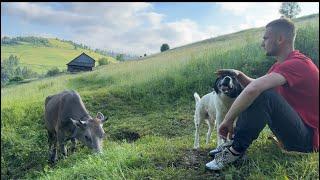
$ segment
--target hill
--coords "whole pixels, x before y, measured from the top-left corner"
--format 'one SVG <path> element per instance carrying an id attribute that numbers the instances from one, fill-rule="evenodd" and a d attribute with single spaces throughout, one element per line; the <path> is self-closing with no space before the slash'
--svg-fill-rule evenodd
<path id="1" fill-rule="evenodd" d="M 209 145 L 205 145 L 205 135 L 207 127 L 204 122 L 201 123 L 200 138 L 201 149 L 197 151 L 192 151 L 194 136 L 194 124 L 193 119 L 195 102 L 193 96 L 193 92 L 198 92 L 201 96 L 212 91 L 212 84 L 215 78 L 214 72 L 221 68 L 237 68 L 253 78 L 266 73 L 274 59 L 265 57 L 265 52 L 260 48 L 262 28 L 258 28 L 239 32 L 177 48 L 147 57 L 143 60 L 112 64 L 100 68 L 95 71 L 76 74 L 71 74 L 34 81 L 29 83 L 6 87 L 1 90 L 1 179 L 142 179 L 319 179 L 319 153 L 301 154 L 290 154 L 282 153 L 277 146 L 267 138 L 271 133 L 270 129 L 266 127 L 247 152 L 248 159 L 240 164 L 232 165 L 220 172 L 204 172 L 204 166 L 210 159 L 207 155 L 208 151 L 217 145 L 214 134 Z M 59 92 L 65 89 L 73 89 L 79 92 L 92 117 L 99 111 L 110 118 L 103 127 L 108 136 L 104 142 L 104 153 L 97 155 L 93 154 L 86 148 L 79 146 L 77 151 L 66 158 L 60 160 L 55 167 L 48 166 L 47 160 L 48 154 L 47 133 L 44 127 L 44 101 L 47 96 Z M 296 19 L 298 28 L 296 48 L 313 58 L 314 63 L 319 62 L 319 15 Z"/>
<path id="2" fill-rule="evenodd" d="M 66 64 L 78 56 L 83 52 L 87 53 L 90 56 L 96 60 L 96 65 L 98 65 L 98 59 L 104 57 L 108 58 L 111 62 L 116 63 L 117 61 L 112 57 L 100 54 L 88 49 L 80 48 L 82 47 L 75 48 L 75 46 L 69 42 L 53 38 L 42 38 L 32 37 L 35 39 L 39 41 L 39 42 L 32 41 L 32 38 L 28 37 L 22 37 L 20 41 L 19 39 L 11 44 L 1 44 L 1 60 L 7 58 L 11 55 L 15 55 L 19 57 L 21 62 L 23 66 L 27 66 L 36 72 L 40 73 L 44 73 L 53 67 L 57 67 L 61 70 L 66 70 L 67 67 Z"/>

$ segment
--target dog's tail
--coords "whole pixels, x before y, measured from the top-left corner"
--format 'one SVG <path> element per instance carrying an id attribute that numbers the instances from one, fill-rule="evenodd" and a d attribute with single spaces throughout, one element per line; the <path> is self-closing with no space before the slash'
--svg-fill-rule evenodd
<path id="1" fill-rule="evenodd" d="M 196 100 L 196 105 L 199 103 L 201 98 L 200 97 L 196 91 L 194 94 L 195 102 Z"/>

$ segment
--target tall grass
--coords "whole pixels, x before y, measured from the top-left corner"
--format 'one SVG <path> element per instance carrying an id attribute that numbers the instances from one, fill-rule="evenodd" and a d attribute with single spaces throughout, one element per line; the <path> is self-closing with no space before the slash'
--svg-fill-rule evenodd
<path id="1" fill-rule="evenodd" d="M 267 140 L 270 130 L 266 128 L 255 143 L 248 149 L 248 160 L 241 165 L 233 165 L 218 173 L 204 172 L 203 168 L 205 163 L 210 160 L 206 155 L 207 151 L 216 144 L 214 134 L 210 145 L 204 145 L 204 138 L 201 139 L 201 150 L 196 152 L 191 150 L 193 142 L 194 126 L 193 120 L 194 104 L 193 93 L 198 92 L 201 96 L 212 91 L 212 84 L 215 78 L 214 72 L 221 68 L 231 68 L 238 69 L 253 77 L 258 77 L 266 73 L 275 59 L 265 57 L 265 53 L 260 47 L 260 42 L 263 29 L 254 29 L 220 37 L 163 52 L 140 61 L 133 61 L 116 64 L 111 64 L 91 72 L 55 77 L 1 89 L 1 179 L 8 179 L 34 178 L 41 179 L 89 179 L 93 178 L 104 179 L 213 179 L 319 179 L 319 153 L 312 153 L 308 155 L 285 155 L 273 144 Z M 44 100 L 46 96 L 56 93 L 65 89 L 74 89 L 79 92 L 87 108 L 93 116 L 98 110 L 110 117 L 103 127 L 108 135 L 104 145 L 104 153 L 100 155 L 94 155 L 86 148 L 81 147 L 73 154 L 64 160 L 60 160 L 56 167 L 49 167 L 47 163 L 48 151 L 47 136 L 43 121 L 44 107 Z M 315 63 L 319 62 L 319 33 L 318 16 L 299 22 L 297 38 L 296 47 L 311 57 Z M 140 135 L 140 139 L 132 143 L 117 135 L 125 132 L 134 132 Z M 205 130 L 205 122 L 200 127 Z M 201 137 L 206 133 L 203 129 Z"/>

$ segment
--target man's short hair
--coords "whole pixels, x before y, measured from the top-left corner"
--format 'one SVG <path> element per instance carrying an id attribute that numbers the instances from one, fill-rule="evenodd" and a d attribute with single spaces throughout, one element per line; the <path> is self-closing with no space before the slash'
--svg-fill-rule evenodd
<path id="1" fill-rule="evenodd" d="M 266 28 L 272 28 L 275 32 L 283 34 L 289 41 L 293 43 L 295 39 L 296 33 L 296 31 L 294 23 L 290 20 L 286 18 L 279 18 L 281 19 L 277 19 L 273 21 L 272 21 L 266 25 Z"/>

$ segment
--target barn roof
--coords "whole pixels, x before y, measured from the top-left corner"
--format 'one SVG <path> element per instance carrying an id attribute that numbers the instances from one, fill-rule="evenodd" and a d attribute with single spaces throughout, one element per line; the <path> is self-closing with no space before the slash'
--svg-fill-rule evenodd
<path id="1" fill-rule="evenodd" d="M 68 63 L 67 65 L 74 65 L 79 66 L 94 67 L 95 65 L 95 60 L 88 55 L 83 52 L 83 53 Z"/>

